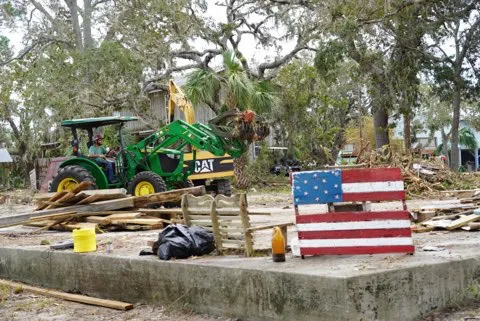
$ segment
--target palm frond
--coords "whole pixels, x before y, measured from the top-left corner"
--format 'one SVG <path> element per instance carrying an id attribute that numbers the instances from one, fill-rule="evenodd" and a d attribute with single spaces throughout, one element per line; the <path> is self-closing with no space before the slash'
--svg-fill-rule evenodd
<path id="1" fill-rule="evenodd" d="M 233 51 L 227 50 L 222 53 L 224 67 L 227 78 L 229 74 L 235 74 L 243 72 L 243 68 L 241 64 Z"/>
<path id="2" fill-rule="evenodd" d="M 244 110 L 250 108 L 251 98 L 252 93 L 254 90 L 254 86 L 252 81 L 248 77 L 246 73 L 242 72 L 236 73 L 230 73 L 227 77 L 227 93 L 230 93 L 234 97 L 237 104 L 237 108 Z"/>
<path id="3" fill-rule="evenodd" d="M 201 69 L 196 69 L 191 73 L 187 76 L 187 80 L 183 88 L 187 97 L 194 105 L 202 103 L 209 103 L 214 102 L 219 91 L 221 87 L 221 80 L 214 71 Z"/>
<path id="4" fill-rule="evenodd" d="M 459 130 L 459 143 L 464 146 L 468 148 L 473 150 L 477 148 L 477 142 L 474 134 L 470 128 L 468 128 L 464 127 Z"/>
<path id="5" fill-rule="evenodd" d="M 280 105 L 280 101 L 278 97 L 277 93 L 273 87 L 270 82 L 264 81 L 259 82 L 254 82 L 254 90 L 252 94 L 251 101 L 251 106 L 254 111 L 261 114 L 270 112 Z"/>

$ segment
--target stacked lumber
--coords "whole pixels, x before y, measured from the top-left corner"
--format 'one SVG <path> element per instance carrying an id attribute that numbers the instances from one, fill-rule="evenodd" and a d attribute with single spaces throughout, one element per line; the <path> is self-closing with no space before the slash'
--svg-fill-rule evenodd
<path id="1" fill-rule="evenodd" d="M 202 186 L 180 189 L 143 196 L 135 197 L 128 195 L 125 189 L 96 190 L 84 190 L 89 187 L 89 183 L 81 183 L 73 190 L 69 192 L 45 193 L 35 197 L 38 206 L 35 211 L 9 217 L 0 217 L 0 228 L 18 225 L 34 226 L 40 228 L 36 231 L 49 230 L 57 230 L 70 231 L 81 228 L 94 228 L 100 231 L 110 231 L 121 230 L 132 231 L 162 229 L 168 224 L 180 222 L 181 209 L 172 209 L 160 208 L 156 209 L 144 208 L 153 205 L 160 206 L 166 202 L 179 202 L 183 194 L 204 195 L 206 189 Z"/>

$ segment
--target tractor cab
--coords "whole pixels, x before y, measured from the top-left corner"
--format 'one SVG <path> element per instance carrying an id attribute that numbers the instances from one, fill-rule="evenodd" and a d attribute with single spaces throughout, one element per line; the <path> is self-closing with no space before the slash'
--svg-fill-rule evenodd
<path id="1" fill-rule="evenodd" d="M 139 119 L 137 117 L 127 116 L 112 116 L 110 117 L 89 118 L 66 120 L 61 122 L 61 126 L 71 128 L 73 138 L 72 142 L 72 146 L 76 144 L 78 148 L 79 140 L 78 133 L 77 129 L 86 131 L 88 135 L 87 147 L 90 148 L 93 144 L 94 134 L 94 130 L 105 126 L 116 125 L 118 126 L 121 148 L 124 148 L 123 143 L 122 128 L 126 122 L 135 121 Z"/>
<path id="2" fill-rule="evenodd" d="M 137 121 L 137 117 L 127 116 L 112 116 L 107 117 L 76 119 L 62 121 L 61 126 L 70 128 L 72 133 L 73 138 L 71 142 L 72 148 L 72 153 L 68 159 L 57 165 L 58 169 L 57 175 L 53 178 L 49 188 L 50 191 L 55 191 L 72 190 L 81 182 L 86 181 L 91 181 L 91 188 L 97 188 L 101 189 L 121 187 L 126 185 L 126 178 L 123 174 L 123 162 L 121 155 L 125 147 L 123 139 L 122 130 L 126 122 Z M 94 134 L 100 128 L 113 125 L 117 127 L 119 136 L 119 146 L 117 146 L 106 153 L 105 161 L 99 164 L 95 159 L 88 157 L 88 151 L 86 155 L 81 153 L 80 148 L 80 138 L 79 131 L 86 131 L 88 139 L 86 144 L 89 149 L 94 143 Z M 112 172 L 109 179 L 107 170 L 110 165 Z M 108 166 L 101 165 L 104 163 Z"/>

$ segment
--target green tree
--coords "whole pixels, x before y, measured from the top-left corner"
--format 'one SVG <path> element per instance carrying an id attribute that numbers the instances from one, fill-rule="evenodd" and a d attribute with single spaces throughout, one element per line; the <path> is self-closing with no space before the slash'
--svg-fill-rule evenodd
<path id="1" fill-rule="evenodd" d="M 205 103 L 212 107 L 212 109 L 218 113 L 221 109 L 234 109 L 245 110 L 250 109 L 260 113 L 266 112 L 272 110 L 278 103 L 277 97 L 271 86 L 266 82 L 253 81 L 248 76 L 240 61 L 232 51 L 227 51 L 223 53 L 223 70 L 216 72 L 211 69 L 199 69 L 195 70 L 188 75 L 186 83 L 184 87 L 186 95 L 194 105 Z M 249 186 L 248 178 L 245 172 L 245 168 L 248 161 L 248 152 L 234 160 L 234 169 L 237 187 L 241 188 L 245 188 Z"/>
<path id="2" fill-rule="evenodd" d="M 431 44 L 424 49 L 425 57 L 429 63 L 426 69 L 434 75 L 434 85 L 438 94 L 451 102 L 452 110 L 451 133 L 450 137 L 452 150 L 458 150 L 459 140 L 459 128 L 462 102 L 468 102 L 478 89 L 478 78 L 480 70 L 477 65 L 480 58 L 480 35 L 478 31 L 480 26 L 480 2 L 472 0 L 443 0 L 437 1 L 429 7 L 430 11 L 427 18 L 431 21 L 428 25 L 428 33 Z M 450 167 L 456 171 L 459 167 L 459 153 L 452 153 Z M 450 42 L 453 46 L 453 50 L 449 50 L 448 46 Z"/>

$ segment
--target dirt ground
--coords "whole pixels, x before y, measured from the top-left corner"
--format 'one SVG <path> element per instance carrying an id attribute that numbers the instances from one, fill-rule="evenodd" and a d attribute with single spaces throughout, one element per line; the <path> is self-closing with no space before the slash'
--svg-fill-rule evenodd
<path id="1" fill-rule="evenodd" d="M 27 320 L 42 321 L 75 321 L 79 320 L 92 321 L 106 321 L 110 320 L 121 321 L 177 321 L 181 320 L 200 321 L 233 321 L 234 319 L 205 315 L 201 315 L 184 311 L 180 312 L 168 307 L 163 307 L 142 305 L 138 305 L 129 311 L 121 311 L 105 308 L 86 305 L 28 293 L 27 292 L 15 294 L 13 289 L 0 287 L 0 319 L 3 321 L 23 321 Z"/>
<path id="2" fill-rule="evenodd" d="M 12 289 L 0 287 L 0 320 L 40 320 L 44 321 L 97 320 L 137 320 L 141 321 L 156 320 L 191 320 L 196 321 L 219 320 L 225 321 L 232 319 L 205 315 L 200 315 L 186 311 L 181 312 L 168 307 L 158 307 L 139 305 L 132 310 L 126 312 L 74 303 L 26 293 L 15 294 Z M 480 232 L 454 232 L 437 231 L 428 233 L 414 234 L 414 241 L 418 252 L 426 245 L 439 247 L 443 250 L 431 255 L 446 257 L 462 252 L 477 251 L 480 240 Z M 248 195 L 249 209 L 254 212 L 270 212 L 270 216 L 251 215 L 251 221 L 255 224 L 294 221 L 294 216 L 291 195 L 286 192 L 277 192 L 259 193 L 252 190 Z M 137 255 L 143 249 L 148 249 L 147 241 L 157 240 L 159 231 L 146 231 L 142 232 L 114 232 L 97 235 L 98 253 L 106 252 L 106 241 L 112 241 L 114 248 L 114 254 L 123 255 Z M 11 246 L 33 246 L 48 249 L 49 244 L 72 238 L 70 232 L 59 232 L 43 231 L 37 235 L 31 233 L 35 228 L 23 227 L 19 226 L 0 230 L 0 244 Z M 459 311 L 436 312 L 420 320 L 425 321 L 480 320 L 480 302 L 467 307 L 454 307 Z M 27 203 L 23 200 L 18 204 L 11 202 L 0 206 L 0 215 L 13 215 L 33 209 L 33 205 Z M 256 247 L 268 247 L 271 236 L 271 231 L 264 231 L 255 235 Z M 432 200 L 420 200 L 407 202 L 410 209 L 420 206 L 436 204 L 446 201 Z M 401 203 L 390 203 L 372 204 L 372 209 L 401 208 Z M 368 258 L 364 258 L 358 261 L 359 270 L 364 266 L 368 268 Z M 289 230 L 289 240 L 296 235 L 294 227 Z M 394 264 L 401 264 L 401 259 L 393 258 Z M 392 264 L 391 260 L 385 260 L 385 265 Z M 305 212 L 312 210 L 306 207 Z"/>

